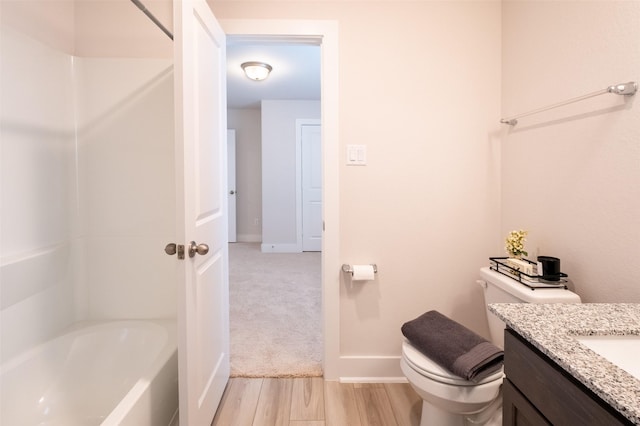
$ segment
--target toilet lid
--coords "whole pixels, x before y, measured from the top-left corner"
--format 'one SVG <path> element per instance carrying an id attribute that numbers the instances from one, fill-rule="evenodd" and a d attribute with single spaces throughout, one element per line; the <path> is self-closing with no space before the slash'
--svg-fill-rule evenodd
<path id="1" fill-rule="evenodd" d="M 411 366 L 415 370 L 421 374 L 434 380 L 442 383 L 451 384 L 459 386 L 474 386 L 490 382 L 495 380 L 502 379 L 503 373 L 502 369 L 487 377 L 478 382 L 472 382 L 454 374 L 441 366 L 425 355 L 413 346 L 408 341 L 404 341 L 402 350 L 404 358 Z"/>

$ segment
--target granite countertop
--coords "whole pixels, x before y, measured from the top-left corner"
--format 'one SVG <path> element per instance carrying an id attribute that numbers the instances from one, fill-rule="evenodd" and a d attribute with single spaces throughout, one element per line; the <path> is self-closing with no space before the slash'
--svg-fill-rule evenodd
<path id="1" fill-rule="evenodd" d="M 510 327 L 614 408 L 636 425 L 640 425 L 640 380 L 605 359 L 577 341 L 573 337 L 589 335 L 640 335 L 640 304 L 613 303 L 609 304 L 592 303 L 578 304 L 545 304 L 497 303 L 489 305 L 489 309 L 500 318 Z"/>

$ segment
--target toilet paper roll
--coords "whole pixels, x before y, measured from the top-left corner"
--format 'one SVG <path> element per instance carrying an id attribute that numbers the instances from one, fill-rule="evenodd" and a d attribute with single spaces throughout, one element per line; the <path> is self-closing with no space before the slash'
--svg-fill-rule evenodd
<path id="1" fill-rule="evenodd" d="M 375 273 L 373 265 L 352 265 L 352 281 L 362 281 L 373 280 L 375 277 Z"/>

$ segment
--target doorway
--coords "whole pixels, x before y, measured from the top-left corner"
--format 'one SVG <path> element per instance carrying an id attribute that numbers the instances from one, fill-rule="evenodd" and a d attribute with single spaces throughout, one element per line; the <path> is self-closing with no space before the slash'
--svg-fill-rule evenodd
<path id="1" fill-rule="evenodd" d="M 232 377 L 251 377 L 318 376 L 322 374 L 321 284 L 320 261 L 322 229 L 321 206 L 320 72 L 320 47 L 316 44 L 290 43 L 284 40 L 266 42 L 253 40 L 248 42 L 229 35 L 227 42 L 227 89 L 228 127 L 235 128 L 237 135 L 237 193 L 239 241 L 229 246 L 231 373 Z M 247 62 L 267 63 L 272 71 L 265 81 L 254 81 L 243 74 L 241 65 Z M 257 206 L 261 208 L 258 217 L 262 225 L 258 241 L 245 238 L 254 225 L 249 213 Z M 251 155 L 258 158 L 258 174 L 253 169 Z M 250 187 L 259 189 L 250 195 Z"/>
<path id="2" fill-rule="evenodd" d="M 323 348 L 323 370 L 325 378 L 329 380 L 336 380 L 339 375 L 339 256 L 339 238 L 338 147 L 338 50 L 337 25 L 336 21 L 221 20 L 221 24 L 227 35 L 241 36 L 248 40 L 270 40 L 286 38 L 292 41 L 308 42 L 312 40 L 321 46 L 322 68 L 321 72 L 322 90 L 321 94 L 322 142 L 323 147 L 322 162 L 322 198 L 323 202 L 322 213 L 323 220 L 322 267 L 321 273 Z"/>

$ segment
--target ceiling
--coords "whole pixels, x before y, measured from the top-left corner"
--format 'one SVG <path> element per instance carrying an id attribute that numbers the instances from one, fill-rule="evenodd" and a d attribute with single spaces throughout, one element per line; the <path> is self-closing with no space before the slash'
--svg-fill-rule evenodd
<path id="1" fill-rule="evenodd" d="M 227 107 L 235 109 L 248 108 L 260 108 L 260 100 L 320 100 L 320 39 L 311 37 L 258 36 L 227 35 Z M 173 53 L 173 43 L 146 15 L 128 0 L 78 0 L 75 7 L 77 39 L 74 54 L 81 56 L 108 57 L 171 57 Z M 142 0 L 152 14 L 169 29 L 173 31 L 171 0 Z M 274 68 L 268 79 L 259 82 L 248 79 L 243 73 L 240 64 L 249 61 L 266 62 Z"/>
<path id="2" fill-rule="evenodd" d="M 262 40 L 258 38 L 251 40 L 237 38 L 227 36 L 227 107 L 232 109 L 253 108 L 260 108 L 260 100 L 320 100 L 320 46 L 312 43 L 289 40 Z M 250 61 L 264 62 L 272 66 L 273 70 L 267 79 L 262 81 L 253 81 L 246 77 L 241 68 L 241 63 Z"/>

